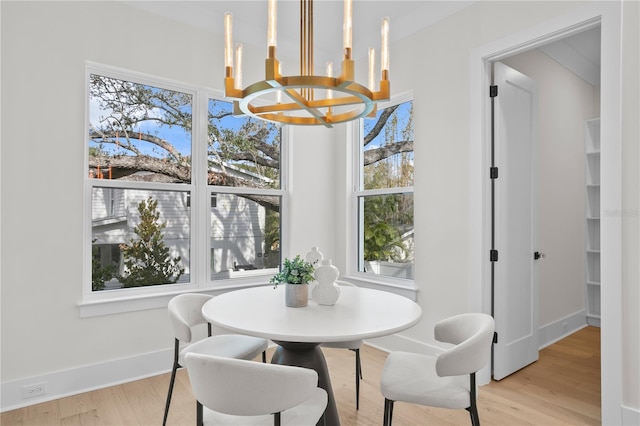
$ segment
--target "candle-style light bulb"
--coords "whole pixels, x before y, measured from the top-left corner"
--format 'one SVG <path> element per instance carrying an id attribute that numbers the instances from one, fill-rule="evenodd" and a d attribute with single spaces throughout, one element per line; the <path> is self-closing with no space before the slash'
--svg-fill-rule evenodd
<path id="1" fill-rule="evenodd" d="M 233 68 L 233 60 L 232 27 L 232 12 L 226 12 L 224 16 L 224 48 L 225 68 Z"/>
<path id="2" fill-rule="evenodd" d="M 329 61 L 326 65 L 326 71 L 327 77 L 333 77 L 333 62 Z M 332 99 L 333 97 L 333 92 L 331 89 L 327 89 L 327 99 Z"/>
<path id="3" fill-rule="evenodd" d="M 273 57 L 275 51 L 276 43 L 277 17 L 277 13 L 276 0 L 268 0 L 268 25 L 267 32 L 268 53 L 268 57 Z"/>
<path id="4" fill-rule="evenodd" d="M 343 27 L 343 43 L 345 58 L 351 59 L 352 49 L 352 32 L 353 26 L 352 19 L 353 11 L 352 0 L 344 0 Z"/>
<path id="5" fill-rule="evenodd" d="M 236 63 L 235 72 L 235 81 L 234 81 L 236 89 L 242 89 L 242 55 L 243 45 L 240 43 L 236 44 L 235 57 L 235 65 Z"/>
<path id="6" fill-rule="evenodd" d="M 368 53 L 368 86 L 371 91 L 375 91 L 375 49 L 370 47 Z"/>
<path id="7" fill-rule="evenodd" d="M 382 79 L 384 80 L 388 79 L 389 61 L 389 17 L 382 18 L 381 31 L 381 61 Z"/>

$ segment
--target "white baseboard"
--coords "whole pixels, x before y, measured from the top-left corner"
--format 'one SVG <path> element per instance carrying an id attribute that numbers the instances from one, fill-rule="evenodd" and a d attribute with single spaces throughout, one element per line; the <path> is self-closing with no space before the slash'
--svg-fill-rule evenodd
<path id="1" fill-rule="evenodd" d="M 160 351 L 63 370 L 11 381 L 2 382 L 0 390 L 0 413 L 44 402 L 141 379 L 169 372 L 173 361 L 173 348 Z M 421 353 L 434 354 L 441 352 L 442 350 L 412 339 L 397 335 L 393 335 L 377 339 L 367 340 L 367 344 L 387 352 L 394 350 L 402 350 Z M 38 396 L 28 397 L 23 396 L 24 388 L 37 385 L 46 391 Z"/>
<path id="2" fill-rule="evenodd" d="M 622 406 L 622 426 L 635 426 L 640 425 L 640 409 L 636 409 L 624 406 Z"/>
<path id="3" fill-rule="evenodd" d="M 137 380 L 165 373 L 171 370 L 171 366 L 173 362 L 173 348 L 165 350 L 73 368 L 17 380 L 2 382 L 0 394 L 0 412 L 3 412 L 60 398 Z M 37 396 L 29 397 L 23 396 L 23 388 L 36 385 L 40 386 L 45 392 Z"/>
<path id="4" fill-rule="evenodd" d="M 582 310 L 539 328 L 539 349 L 542 349 L 566 337 L 587 326 L 586 311 Z"/>
<path id="5" fill-rule="evenodd" d="M 74 368 L 18 380 L 2 382 L 0 394 L 0 413 L 47 401 L 133 381 L 169 372 L 173 357 L 173 349 L 166 350 Z M 369 345 L 386 352 L 397 351 L 397 350 L 434 355 L 441 353 L 444 349 L 397 334 L 365 341 Z M 586 314 L 582 311 L 540 328 L 540 344 L 541 348 L 549 345 L 586 326 Z M 622 406 L 623 426 L 640 425 L 640 410 Z M 46 393 L 33 397 L 23 398 L 23 387 L 45 384 Z M 485 381 L 479 378 L 479 385 Z"/>

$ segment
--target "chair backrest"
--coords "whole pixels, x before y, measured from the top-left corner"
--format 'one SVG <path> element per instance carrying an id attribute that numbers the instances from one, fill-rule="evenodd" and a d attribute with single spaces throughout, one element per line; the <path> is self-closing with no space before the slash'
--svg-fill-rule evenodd
<path id="1" fill-rule="evenodd" d="M 202 405 L 212 410 L 230 415 L 247 416 L 271 414 L 281 412 L 294 407 L 309 399 L 318 385 L 318 375 L 313 369 L 264 363 L 192 353 L 187 353 L 185 357 L 186 366 L 194 395 Z"/>
<path id="2" fill-rule="evenodd" d="M 469 374 L 474 373 L 486 365 L 489 360 L 495 325 L 494 319 L 489 315 L 481 313 L 466 313 L 447 318 L 437 323 L 434 330 L 435 339 L 439 341 L 454 344 L 455 346 L 440 354 L 436 362 L 436 371 L 439 376 L 449 376 Z"/>
<path id="3" fill-rule="evenodd" d="M 182 342 L 190 343 L 192 340 L 192 327 L 201 324 L 208 323 L 202 314 L 202 306 L 214 296 L 205 294 L 190 293 L 186 294 L 181 294 L 171 299 L 168 305 L 168 311 L 175 338 Z"/>

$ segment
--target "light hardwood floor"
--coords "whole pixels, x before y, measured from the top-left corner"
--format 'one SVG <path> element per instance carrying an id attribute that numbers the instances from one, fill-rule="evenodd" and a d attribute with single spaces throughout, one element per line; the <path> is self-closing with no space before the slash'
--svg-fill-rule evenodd
<path id="1" fill-rule="evenodd" d="M 480 388 L 478 404 L 481 424 L 488 425 L 600 425 L 600 328 L 588 327 L 540 351 L 539 361 L 498 382 L 493 382 Z M 169 374 L 159 376 L 82 394 L 3 413 L 0 417 L 0 425 L 161 425 Z M 324 349 L 332 380 L 342 426 L 366 426 L 382 424 L 383 400 L 379 390 L 379 380 L 386 353 L 365 345 L 362 350 L 364 379 L 361 383 L 361 397 L 360 410 L 355 410 L 354 355 L 351 351 L 336 349 Z M 470 425 L 468 414 L 465 410 L 434 409 L 396 402 L 394 413 L 394 425 Z M 195 401 L 191 394 L 186 371 L 181 370 L 177 377 L 168 424 L 173 425 L 195 425 Z"/>

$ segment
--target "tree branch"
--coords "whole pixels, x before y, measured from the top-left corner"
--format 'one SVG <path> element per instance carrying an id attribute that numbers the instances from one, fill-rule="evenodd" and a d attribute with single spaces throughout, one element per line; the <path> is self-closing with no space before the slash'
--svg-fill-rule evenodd
<path id="1" fill-rule="evenodd" d="M 148 156 L 143 155 L 139 156 L 118 156 L 114 157 L 98 156 L 89 156 L 89 168 L 94 169 L 101 168 L 106 171 L 110 166 L 112 171 L 112 177 L 115 179 L 131 175 L 137 172 L 144 171 L 164 175 L 171 179 L 168 181 L 183 182 L 189 182 L 191 178 L 191 167 L 187 164 L 179 164 Z M 146 181 L 151 179 L 140 178 L 140 180 Z"/>
<path id="2" fill-rule="evenodd" d="M 117 145 L 121 145 L 117 138 L 126 137 L 129 145 L 132 145 L 129 141 L 130 137 L 129 133 L 124 133 L 121 135 L 119 131 L 111 130 L 96 130 L 90 132 L 90 138 L 95 140 L 96 143 L 105 143 Z M 182 161 L 182 157 L 172 144 L 165 140 L 149 134 L 137 132 L 138 140 L 150 143 L 159 147 L 166 151 L 174 158 L 178 161 Z"/>
<path id="3" fill-rule="evenodd" d="M 392 144 L 386 145 L 379 148 L 368 150 L 364 152 L 364 166 L 370 165 L 377 162 L 387 158 L 393 155 L 404 152 L 413 152 L 413 141 L 399 141 Z"/>
<path id="4" fill-rule="evenodd" d="M 395 105 L 384 109 L 380 117 L 374 126 L 369 132 L 363 139 L 363 146 L 367 146 L 380 132 L 384 127 L 386 123 L 391 116 L 400 105 Z"/>

